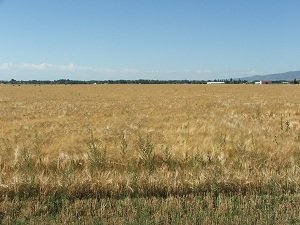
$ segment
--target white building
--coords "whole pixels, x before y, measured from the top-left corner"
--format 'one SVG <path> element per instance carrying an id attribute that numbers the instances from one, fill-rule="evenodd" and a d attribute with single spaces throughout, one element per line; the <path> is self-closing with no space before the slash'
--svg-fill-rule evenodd
<path id="1" fill-rule="evenodd" d="M 207 84 L 225 84 L 225 82 L 207 82 Z"/>
<path id="2" fill-rule="evenodd" d="M 253 83 L 255 84 L 261 84 L 259 85 L 264 84 L 272 84 L 272 81 L 267 80 L 269 81 L 261 81 L 263 80 Z"/>

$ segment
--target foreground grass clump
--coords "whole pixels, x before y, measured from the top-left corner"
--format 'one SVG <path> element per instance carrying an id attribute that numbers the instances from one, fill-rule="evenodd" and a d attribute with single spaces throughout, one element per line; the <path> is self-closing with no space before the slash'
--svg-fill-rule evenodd
<path id="1" fill-rule="evenodd" d="M 2 207 L 0 218 L 5 223 L 36 223 L 46 221 L 51 223 L 76 221 L 79 217 L 88 224 L 115 223 L 144 223 L 182 224 L 191 223 L 222 224 L 235 223 L 269 223 L 274 224 L 298 223 L 299 212 L 295 208 L 299 202 L 300 174 L 300 107 L 298 98 L 300 91 L 298 86 L 288 86 L 272 85 L 268 86 L 234 85 L 215 86 L 199 85 L 122 85 L 66 86 L 13 86 L 5 85 L 0 87 L 0 195 Z M 17 211 L 4 211 L 10 205 Z M 101 204 L 106 205 L 100 213 Z M 109 222 L 115 215 L 117 220 Z M 190 212 L 196 215 L 190 219 Z M 77 209 L 81 210 L 79 214 L 75 213 Z M 112 211 L 115 206 L 119 211 Z"/>

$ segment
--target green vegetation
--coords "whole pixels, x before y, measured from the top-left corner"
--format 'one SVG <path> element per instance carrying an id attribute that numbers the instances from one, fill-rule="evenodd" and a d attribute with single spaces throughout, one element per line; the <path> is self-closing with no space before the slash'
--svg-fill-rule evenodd
<path id="1" fill-rule="evenodd" d="M 99 199 L 95 198 L 81 199 L 69 199 L 59 196 L 32 198 L 24 200 L 20 199 L 15 199 L 12 201 L 5 200 L 0 203 L 0 222 L 3 224 L 154 224 L 261 224 L 300 224 L 299 196 L 293 195 L 229 195 L 221 194 L 217 196 L 209 193 L 201 195 L 171 196 L 164 198 L 151 197 L 147 198 L 131 198 L 127 197 L 118 199 L 110 198 Z"/>

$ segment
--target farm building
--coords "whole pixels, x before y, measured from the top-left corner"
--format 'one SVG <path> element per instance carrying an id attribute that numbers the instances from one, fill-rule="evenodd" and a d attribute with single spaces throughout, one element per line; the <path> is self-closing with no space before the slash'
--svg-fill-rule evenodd
<path id="1" fill-rule="evenodd" d="M 261 84 L 259 85 L 264 84 L 272 84 L 272 81 L 258 81 L 253 84 Z"/>
<path id="2" fill-rule="evenodd" d="M 225 84 L 225 82 L 207 82 L 207 84 Z"/>

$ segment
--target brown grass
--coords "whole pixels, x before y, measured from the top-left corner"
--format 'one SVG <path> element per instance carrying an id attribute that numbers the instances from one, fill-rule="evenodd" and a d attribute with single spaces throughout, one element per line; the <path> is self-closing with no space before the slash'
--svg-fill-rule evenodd
<path id="1" fill-rule="evenodd" d="M 0 85 L 0 190 L 3 198 L 47 196 L 59 193 L 69 198 L 112 197 L 117 198 L 129 196 L 152 197 L 182 196 L 191 194 L 196 195 L 203 193 L 244 194 L 262 194 L 283 193 L 298 194 L 300 185 L 300 87 L 296 85 L 264 85 L 260 86 L 248 85 L 130 85 L 16 86 Z"/>

